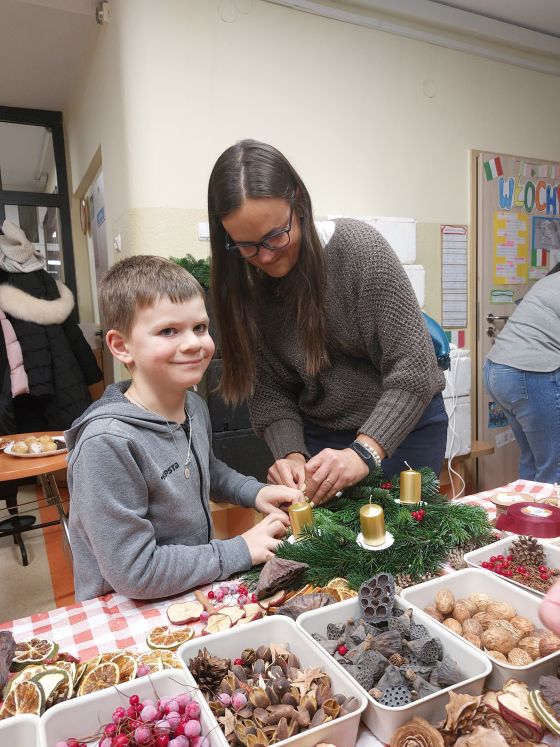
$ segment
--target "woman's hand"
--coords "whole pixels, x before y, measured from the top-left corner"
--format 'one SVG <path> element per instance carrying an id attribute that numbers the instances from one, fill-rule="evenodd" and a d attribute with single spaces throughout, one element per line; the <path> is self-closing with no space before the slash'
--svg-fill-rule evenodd
<path id="1" fill-rule="evenodd" d="M 257 565 L 266 561 L 273 557 L 275 549 L 286 533 L 286 525 L 282 519 L 283 515 L 289 523 L 286 515 L 277 512 L 268 515 L 256 525 L 241 535 L 247 544 L 251 558 L 252 565 Z"/>
<path id="2" fill-rule="evenodd" d="M 281 485 L 270 485 L 263 488 L 258 492 L 255 503 L 255 508 L 263 514 L 271 514 L 275 513 L 285 518 L 287 527 L 289 524 L 289 520 L 286 513 L 288 506 L 295 502 L 304 501 L 303 493 L 299 490 Z"/>
<path id="3" fill-rule="evenodd" d="M 267 483 L 282 485 L 302 490 L 305 483 L 305 459 L 304 455 L 298 452 L 288 454 L 284 459 L 276 460 L 269 470 L 267 477 Z"/>
<path id="4" fill-rule="evenodd" d="M 335 496 L 337 492 L 360 481 L 369 474 L 368 466 L 353 450 L 348 448 L 340 450 L 325 448 L 305 464 L 306 488 L 306 495 L 317 506 L 330 500 Z"/>

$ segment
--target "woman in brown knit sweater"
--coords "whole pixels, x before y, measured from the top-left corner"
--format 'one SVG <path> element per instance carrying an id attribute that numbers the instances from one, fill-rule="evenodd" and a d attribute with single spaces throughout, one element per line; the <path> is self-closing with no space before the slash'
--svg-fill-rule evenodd
<path id="1" fill-rule="evenodd" d="M 221 393 L 226 402 L 236 404 L 248 398 L 254 432 L 266 440 L 276 460 L 269 472 L 269 481 L 301 488 L 318 504 L 331 499 L 337 491 L 360 481 L 378 464 L 388 477 L 402 469 L 405 459 L 412 467 L 429 466 L 438 474 L 444 458 L 447 423 L 441 392 L 445 382 L 410 282 L 393 250 L 379 233 L 363 222 L 344 218 L 315 225 L 308 190 L 287 159 L 272 146 L 247 139 L 227 149 L 216 162 L 210 178 L 208 196 L 212 261 L 212 293 L 223 358 Z"/>

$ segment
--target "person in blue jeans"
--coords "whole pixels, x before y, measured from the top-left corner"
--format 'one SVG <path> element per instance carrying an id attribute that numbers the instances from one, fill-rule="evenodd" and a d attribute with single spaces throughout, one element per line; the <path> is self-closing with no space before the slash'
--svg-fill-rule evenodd
<path id="1" fill-rule="evenodd" d="M 548 483 L 560 482 L 560 281 L 560 262 L 550 273 L 535 284 L 525 296 L 498 336 L 484 363 L 484 378 L 487 391 L 504 411 L 521 451 L 519 470 L 519 478 Z"/>

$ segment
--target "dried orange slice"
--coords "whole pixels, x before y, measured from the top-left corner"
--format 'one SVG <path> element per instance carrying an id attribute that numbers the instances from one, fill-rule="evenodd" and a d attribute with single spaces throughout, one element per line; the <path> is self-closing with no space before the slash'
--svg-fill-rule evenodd
<path id="1" fill-rule="evenodd" d="M 15 647 L 15 651 L 11 666 L 12 671 L 19 671 L 29 664 L 41 664 L 47 659 L 55 657 L 58 650 L 58 644 L 47 639 L 31 638 L 33 639 L 18 642 Z"/>
<path id="2" fill-rule="evenodd" d="M 348 582 L 346 579 L 339 577 L 335 577 L 328 582 L 327 586 L 333 588 L 341 588 L 348 589 Z"/>
<path id="3" fill-rule="evenodd" d="M 105 663 L 112 661 L 118 656 L 119 656 L 124 652 L 116 650 L 117 651 L 111 651 L 105 652 L 99 655 L 98 660 L 98 664 Z"/>
<path id="4" fill-rule="evenodd" d="M 152 649 L 158 649 L 175 650 L 182 644 L 191 639 L 194 635 L 194 629 L 190 626 L 180 629 L 172 630 L 166 626 L 156 626 L 150 630 L 146 639 L 147 645 Z"/>
<path id="5" fill-rule="evenodd" d="M 168 650 L 163 650 L 158 653 L 160 653 L 164 669 L 173 668 L 182 669 L 181 664 L 174 654 L 174 653 Z"/>
<path id="6" fill-rule="evenodd" d="M 162 670 L 164 667 L 162 657 L 163 652 L 159 650 L 154 650 L 140 654 L 137 658 L 138 671 L 137 669 L 138 676 L 149 674 Z"/>
<path id="7" fill-rule="evenodd" d="M 119 668 L 114 662 L 105 662 L 97 666 L 83 676 L 79 689 L 78 694 L 82 695 L 101 690 L 119 684 L 120 678 L 120 673 Z"/>
<path id="8" fill-rule="evenodd" d="M 136 677 L 137 668 L 137 664 L 135 656 L 125 652 L 115 657 L 112 661 L 118 666 L 120 673 L 120 678 L 119 682 L 122 683 L 132 680 Z"/>
<path id="9" fill-rule="evenodd" d="M 4 719 L 17 714 L 32 714 L 41 715 L 45 706 L 45 696 L 42 688 L 40 684 L 29 680 L 20 682 L 11 689 L 0 710 L 0 719 Z"/>

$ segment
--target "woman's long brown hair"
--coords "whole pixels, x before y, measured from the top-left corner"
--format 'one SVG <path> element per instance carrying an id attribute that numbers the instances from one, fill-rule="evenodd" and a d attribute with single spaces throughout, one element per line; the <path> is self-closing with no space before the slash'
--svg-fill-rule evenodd
<path id="1" fill-rule="evenodd" d="M 259 303 L 262 288 L 269 277 L 225 248 L 226 233 L 221 220 L 241 206 L 245 199 L 268 197 L 290 200 L 294 194 L 294 213 L 299 216 L 301 228 L 301 244 L 297 264 L 290 273 L 287 300 L 295 311 L 298 335 L 305 351 L 307 373 L 314 377 L 327 364 L 325 296 L 326 280 L 326 264 L 323 249 L 314 226 L 311 200 L 305 185 L 287 159 L 275 147 L 253 140 L 244 140 L 227 149 L 218 159 L 210 176 L 208 192 L 208 205 L 212 262 L 211 280 L 212 302 L 220 340 L 223 363 L 220 392 L 226 402 L 237 405 L 253 392 L 256 372 L 257 341 L 265 336 L 265 330 L 260 327 Z"/>

